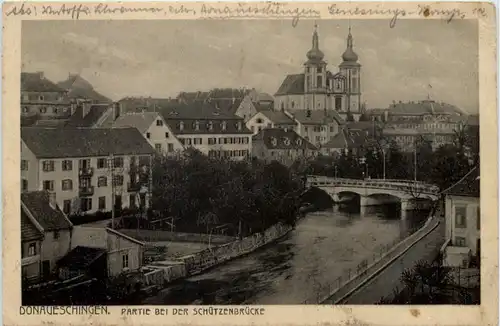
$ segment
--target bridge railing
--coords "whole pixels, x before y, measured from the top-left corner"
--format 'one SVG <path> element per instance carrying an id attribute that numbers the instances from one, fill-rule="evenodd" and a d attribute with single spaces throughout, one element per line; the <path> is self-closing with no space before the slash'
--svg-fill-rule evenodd
<path id="1" fill-rule="evenodd" d="M 418 192 L 432 193 L 436 193 L 440 190 L 437 186 L 424 183 L 420 181 L 380 179 L 367 179 L 363 180 L 355 179 L 345 179 L 337 178 L 337 179 L 319 176 L 310 176 L 307 181 L 311 185 L 319 186 L 321 185 L 338 186 L 343 185 L 348 186 L 373 187 L 389 189 Z"/>

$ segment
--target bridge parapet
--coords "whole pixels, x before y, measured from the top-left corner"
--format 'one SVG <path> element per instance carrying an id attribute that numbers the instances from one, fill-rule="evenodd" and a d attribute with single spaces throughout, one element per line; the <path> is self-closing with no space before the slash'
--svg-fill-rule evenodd
<path id="1" fill-rule="evenodd" d="M 332 178 L 321 176 L 308 176 L 307 180 L 310 186 L 331 186 L 329 187 L 341 186 L 367 188 L 375 188 L 397 190 L 432 194 L 437 195 L 440 189 L 436 186 L 419 181 L 407 180 L 381 179 L 367 179 L 363 180 L 355 179 Z"/>

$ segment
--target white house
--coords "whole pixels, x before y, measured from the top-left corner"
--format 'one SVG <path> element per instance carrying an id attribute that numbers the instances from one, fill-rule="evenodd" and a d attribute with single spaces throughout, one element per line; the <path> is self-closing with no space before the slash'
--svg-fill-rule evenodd
<path id="1" fill-rule="evenodd" d="M 446 237 L 447 241 L 443 256 L 443 264 L 447 266 L 458 266 L 467 267 L 472 260 L 480 257 L 480 232 L 481 224 L 480 201 L 480 189 L 479 168 L 475 167 L 461 180 L 450 188 L 445 191 L 445 205 Z"/>
<path id="2" fill-rule="evenodd" d="M 138 129 L 139 131 L 157 152 L 164 154 L 172 154 L 183 150 L 185 148 L 175 136 L 169 126 L 165 121 L 160 113 L 154 112 L 143 112 L 137 113 L 131 112 L 133 113 L 127 113 L 120 116 L 112 123 L 112 128 L 125 128 L 132 127 Z"/>

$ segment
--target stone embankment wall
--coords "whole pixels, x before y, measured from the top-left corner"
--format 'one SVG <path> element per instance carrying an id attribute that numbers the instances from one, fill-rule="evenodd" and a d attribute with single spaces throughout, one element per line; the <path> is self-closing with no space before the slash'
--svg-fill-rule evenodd
<path id="1" fill-rule="evenodd" d="M 163 286 L 175 280 L 198 274 L 210 268 L 254 251 L 265 245 L 270 243 L 282 237 L 292 230 L 291 226 L 279 223 L 272 226 L 262 233 L 257 233 L 239 240 L 220 245 L 216 245 L 194 254 L 182 257 L 169 261 L 162 261 L 154 262 L 144 267 L 144 276 L 143 283 L 147 286 L 155 285 L 159 286 Z"/>
<path id="2" fill-rule="evenodd" d="M 132 229 L 119 229 L 118 231 L 124 234 L 134 238 L 140 241 L 153 243 L 156 242 L 172 241 L 177 242 L 198 242 L 202 243 L 223 244 L 229 243 L 234 241 L 238 238 L 227 236 L 217 235 L 213 235 L 190 233 L 172 232 L 160 230 Z"/>

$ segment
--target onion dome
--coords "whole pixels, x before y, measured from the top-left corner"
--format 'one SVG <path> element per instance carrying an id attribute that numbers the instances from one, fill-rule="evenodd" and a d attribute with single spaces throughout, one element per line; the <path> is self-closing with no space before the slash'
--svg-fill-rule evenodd
<path id="1" fill-rule="evenodd" d="M 312 43 L 312 48 L 307 53 L 307 58 L 311 61 L 322 61 L 324 57 L 324 53 L 319 49 L 319 43 L 317 29 L 317 25 L 315 25 L 315 29 L 313 34 Z"/>
<path id="2" fill-rule="evenodd" d="M 351 34 L 350 27 L 349 29 L 349 33 L 347 39 L 347 47 L 345 51 L 342 56 L 343 61 L 346 62 L 357 62 L 358 58 L 358 55 L 354 52 L 353 47 L 353 38 Z"/>

